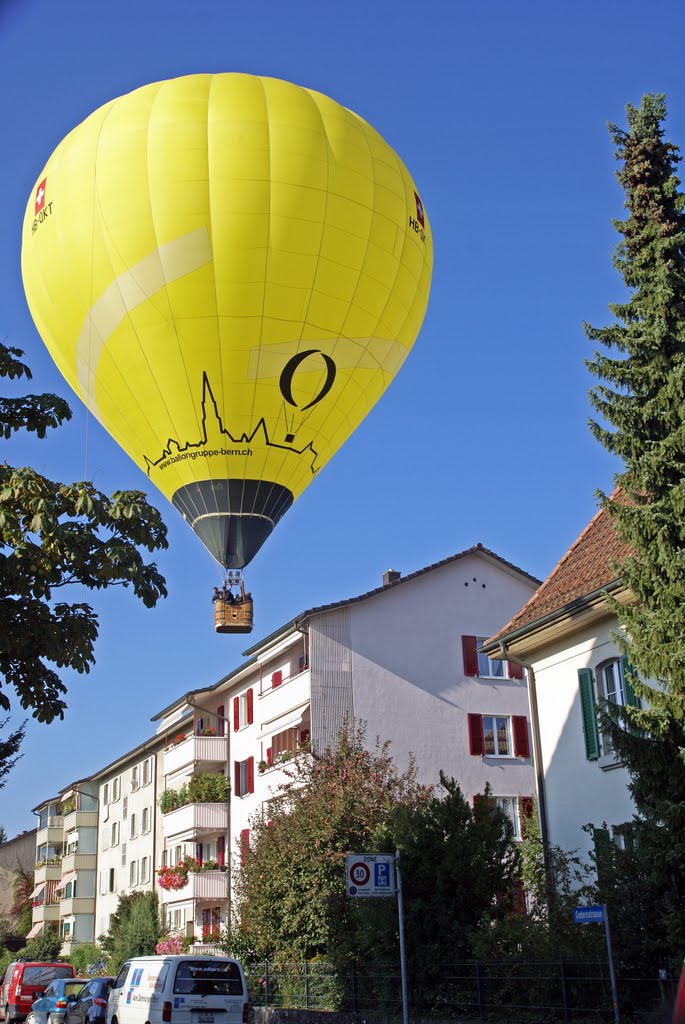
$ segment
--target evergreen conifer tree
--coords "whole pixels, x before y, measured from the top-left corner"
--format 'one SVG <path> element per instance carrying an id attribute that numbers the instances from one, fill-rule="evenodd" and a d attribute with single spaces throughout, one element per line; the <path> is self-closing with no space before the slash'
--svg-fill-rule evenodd
<path id="1" fill-rule="evenodd" d="M 656 931 L 650 933 L 651 953 L 685 948 L 685 214 L 676 168 L 680 158 L 677 147 L 664 138 L 665 97 L 646 94 L 639 107 L 627 106 L 627 130 L 609 126 L 620 168 L 616 175 L 626 196 L 627 219 L 613 223 L 621 236 L 613 260 L 629 291 L 626 301 L 608 306 L 616 321 L 599 329 L 585 325 L 588 337 L 606 349 L 587 364 L 598 382 L 589 395 L 601 421 L 590 421 L 594 437 L 624 463 L 613 496 L 599 495 L 632 553 L 616 570 L 635 601 L 628 604 L 611 602 L 625 633 L 619 643 L 632 668 L 627 673 L 641 707 L 604 705 L 604 725 L 609 729 L 616 752 L 629 771 L 637 812 L 632 842 L 647 868 Z"/>

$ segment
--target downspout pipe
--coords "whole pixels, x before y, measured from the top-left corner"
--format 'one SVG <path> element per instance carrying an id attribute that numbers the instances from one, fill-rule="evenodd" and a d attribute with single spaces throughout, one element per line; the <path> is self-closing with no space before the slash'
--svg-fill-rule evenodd
<path id="1" fill-rule="evenodd" d="M 540 732 L 536 682 L 534 669 L 532 664 L 514 656 L 508 649 L 504 638 L 498 641 L 501 659 L 522 666 L 526 671 L 527 677 L 534 759 L 540 828 L 544 868 L 551 893 L 555 889 L 551 872 L 551 867 L 547 810 Z"/>

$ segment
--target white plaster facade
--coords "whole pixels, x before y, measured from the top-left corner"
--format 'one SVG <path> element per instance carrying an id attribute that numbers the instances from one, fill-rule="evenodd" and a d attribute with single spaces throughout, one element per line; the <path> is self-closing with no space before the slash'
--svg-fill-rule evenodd
<path id="1" fill-rule="evenodd" d="M 116 909 L 120 896 L 134 892 L 155 890 L 155 868 L 161 841 L 161 825 L 157 806 L 162 778 L 161 753 L 164 741 L 155 738 L 123 756 L 91 777 L 97 783 L 99 800 L 97 892 L 95 914 L 95 935 L 100 936 L 109 930 L 110 917 Z"/>
<path id="2" fill-rule="evenodd" d="M 344 720 L 365 720 L 368 742 L 390 739 L 392 756 L 402 771 L 413 754 L 421 783 L 438 783 L 440 770 L 457 779 L 469 800 L 489 783 L 517 820 L 516 803 L 535 794 L 535 780 L 530 756 L 526 680 L 510 678 L 500 664 L 481 659 L 477 671 L 468 674 L 462 637 L 483 638 L 533 594 L 538 582 L 480 546 L 349 601 L 308 611 L 249 650 L 250 660 L 210 689 L 192 692 L 160 714 L 160 729 L 171 735 L 174 717 L 194 704 L 196 721 L 200 715 L 205 725 L 218 711 L 225 719 L 231 793 L 225 863 L 239 864 L 241 843 L 249 841 L 250 818 L 257 812 L 268 815 L 268 803 L 285 778 L 281 759 L 308 741 L 317 750 L 334 741 Z M 481 721 L 481 739 L 488 743 L 487 723 L 493 724 L 500 750 L 474 750 L 470 717 Z M 525 752 L 519 730 L 519 752 L 515 753 L 514 720 L 524 725 Z"/>

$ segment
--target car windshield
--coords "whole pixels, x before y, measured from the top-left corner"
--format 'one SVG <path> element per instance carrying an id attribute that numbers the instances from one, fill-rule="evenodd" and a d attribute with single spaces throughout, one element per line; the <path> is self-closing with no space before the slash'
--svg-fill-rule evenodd
<path id="1" fill-rule="evenodd" d="M 76 981 L 74 982 L 65 982 L 63 988 L 63 993 L 64 997 L 76 997 L 84 986 L 86 982 L 82 981 Z"/>
<path id="2" fill-rule="evenodd" d="M 192 995 L 225 995 L 238 996 L 243 994 L 242 980 L 238 964 L 231 962 L 220 963 L 197 960 L 199 961 L 183 961 L 178 965 L 174 983 L 174 993 Z"/>
<path id="3" fill-rule="evenodd" d="M 70 966 L 48 965 L 41 966 L 25 967 L 22 976 L 22 986 L 30 985 L 37 986 L 47 986 L 54 978 L 69 978 L 73 977 L 73 970 Z"/>

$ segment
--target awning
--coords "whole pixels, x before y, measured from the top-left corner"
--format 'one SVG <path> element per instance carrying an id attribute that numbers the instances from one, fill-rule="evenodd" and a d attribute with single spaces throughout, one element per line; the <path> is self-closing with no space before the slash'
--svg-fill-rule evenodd
<path id="1" fill-rule="evenodd" d="M 66 888 L 69 883 L 76 878 L 76 872 L 67 872 L 60 881 L 55 890 L 57 892 Z"/>
<path id="2" fill-rule="evenodd" d="M 267 723 L 263 723 L 262 730 L 256 737 L 259 740 L 264 739 L 300 725 L 305 713 L 310 708 L 308 703 Z"/>
<path id="3" fill-rule="evenodd" d="M 31 894 L 30 899 L 36 901 L 42 898 L 45 890 L 45 882 L 37 884 Z"/>
<path id="4" fill-rule="evenodd" d="M 34 938 L 41 933 L 45 925 L 45 922 L 39 922 L 32 926 L 26 937 L 28 939 Z"/>

